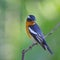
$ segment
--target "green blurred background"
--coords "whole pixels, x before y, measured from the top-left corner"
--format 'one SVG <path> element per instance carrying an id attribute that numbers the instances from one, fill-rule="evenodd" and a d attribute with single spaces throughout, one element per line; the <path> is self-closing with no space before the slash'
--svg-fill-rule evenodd
<path id="1" fill-rule="evenodd" d="M 22 50 L 27 48 L 28 47 L 32 44 L 32 42 L 29 38 L 26 33 L 25 27 L 26 19 L 29 14 L 32 14 L 36 16 L 36 21 L 39 25 L 41 28 L 41 29 L 45 35 L 55 27 L 57 23 L 58 24 L 60 21 L 60 0 L 0 0 L 0 60 L 21 60 L 22 54 Z M 55 54 L 51 55 L 50 55 L 48 51 L 44 51 L 40 45 L 34 47 L 33 49 L 26 53 L 25 58 L 25 60 L 60 60 L 60 26 L 52 35 L 47 37 L 46 40 L 49 46 L 53 52 Z"/>

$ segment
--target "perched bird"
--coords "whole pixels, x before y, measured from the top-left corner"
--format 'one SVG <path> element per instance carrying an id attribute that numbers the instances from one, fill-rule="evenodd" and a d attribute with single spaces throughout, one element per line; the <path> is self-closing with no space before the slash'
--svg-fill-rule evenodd
<path id="1" fill-rule="evenodd" d="M 27 17 L 26 26 L 26 30 L 29 37 L 33 40 L 35 40 L 35 42 L 39 43 L 44 49 L 45 51 L 47 49 L 52 55 L 52 52 L 46 42 L 43 34 L 41 30 L 37 24 L 36 24 L 35 20 L 36 20 L 34 15 L 30 15 Z"/>

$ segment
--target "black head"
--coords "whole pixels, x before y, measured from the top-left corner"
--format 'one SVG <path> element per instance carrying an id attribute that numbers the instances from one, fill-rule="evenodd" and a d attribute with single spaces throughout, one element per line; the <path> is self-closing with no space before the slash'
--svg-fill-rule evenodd
<path id="1" fill-rule="evenodd" d="M 33 15 L 28 15 L 27 20 L 28 21 L 35 21 L 35 16 Z"/>

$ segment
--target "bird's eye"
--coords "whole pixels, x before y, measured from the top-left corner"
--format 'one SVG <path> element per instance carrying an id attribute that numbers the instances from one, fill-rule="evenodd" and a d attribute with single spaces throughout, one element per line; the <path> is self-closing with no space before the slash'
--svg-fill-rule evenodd
<path id="1" fill-rule="evenodd" d="M 29 18 L 27 18 L 27 21 L 33 21 Z"/>

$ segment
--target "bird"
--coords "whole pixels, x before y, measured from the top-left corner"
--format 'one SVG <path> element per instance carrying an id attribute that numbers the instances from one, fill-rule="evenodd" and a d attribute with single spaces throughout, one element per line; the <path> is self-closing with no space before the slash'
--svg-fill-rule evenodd
<path id="1" fill-rule="evenodd" d="M 33 15 L 28 15 L 26 21 L 26 30 L 27 34 L 30 38 L 30 39 L 34 40 L 34 41 L 42 46 L 44 50 L 48 50 L 50 54 L 53 54 L 51 50 L 47 44 L 43 33 L 42 32 L 42 31 L 36 22 L 36 17 Z"/>

